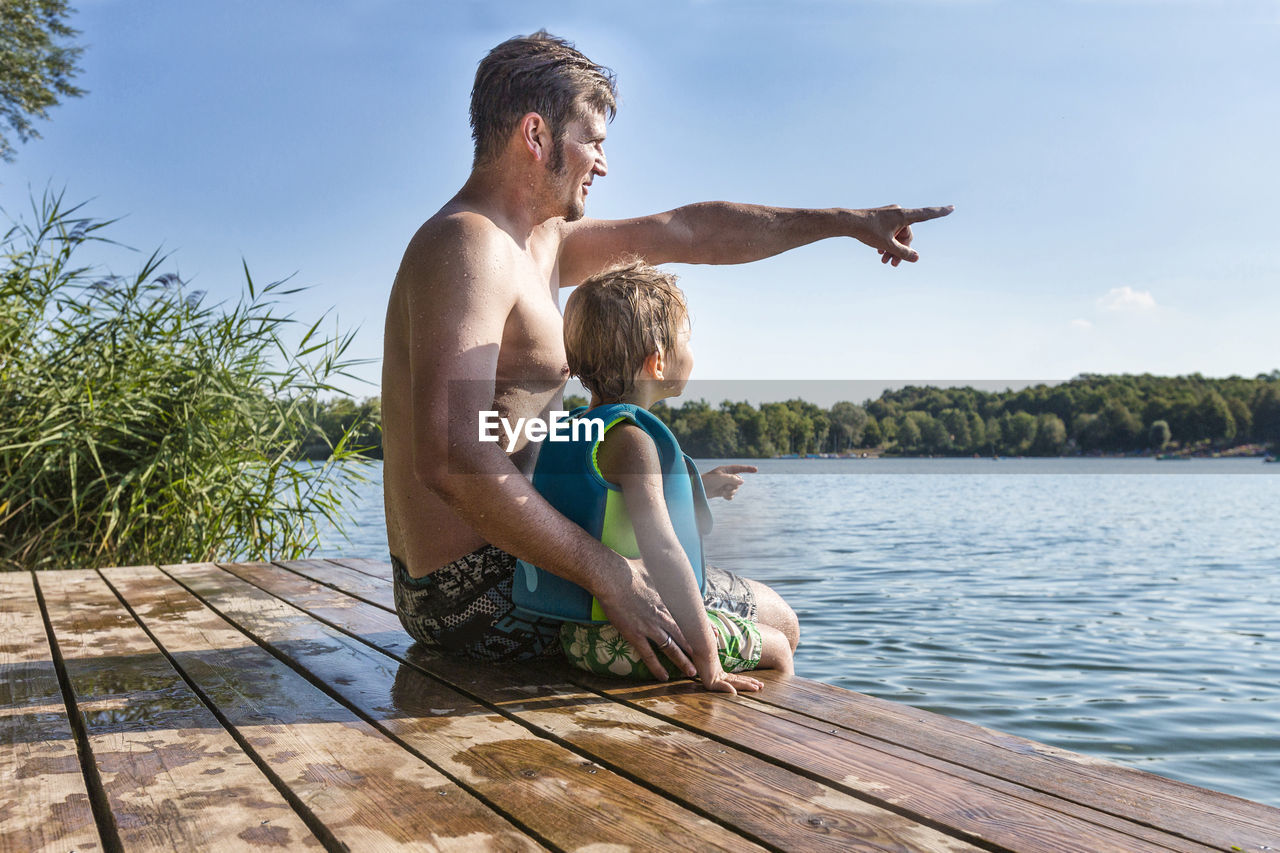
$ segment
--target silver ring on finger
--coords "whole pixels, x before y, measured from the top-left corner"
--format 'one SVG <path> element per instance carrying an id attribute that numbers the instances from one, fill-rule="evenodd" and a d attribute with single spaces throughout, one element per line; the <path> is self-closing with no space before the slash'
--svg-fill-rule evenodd
<path id="1" fill-rule="evenodd" d="M 673 642 L 672 636 L 668 633 L 665 640 L 659 647 L 661 649 L 665 649 L 670 646 Z"/>

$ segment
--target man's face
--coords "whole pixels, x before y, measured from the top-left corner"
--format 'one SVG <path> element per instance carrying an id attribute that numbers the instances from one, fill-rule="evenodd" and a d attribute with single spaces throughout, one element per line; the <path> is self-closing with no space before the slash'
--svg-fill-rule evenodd
<path id="1" fill-rule="evenodd" d="M 585 109 L 581 114 L 569 121 L 562 137 L 554 143 L 547 167 L 551 179 L 551 191 L 566 221 L 576 221 L 584 216 L 586 198 L 589 186 L 596 176 L 604 176 L 607 172 L 607 164 L 603 150 L 603 144 L 606 134 L 606 122 L 603 113 Z"/>

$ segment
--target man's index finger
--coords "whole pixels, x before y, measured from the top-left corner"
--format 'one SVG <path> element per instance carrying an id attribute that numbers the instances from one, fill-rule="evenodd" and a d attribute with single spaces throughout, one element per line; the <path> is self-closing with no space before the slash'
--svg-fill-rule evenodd
<path id="1" fill-rule="evenodd" d="M 951 205 L 943 206 L 912 209 L 905 211 L 907 219 L 911 223 L 916 223 L 930 220 L 946 216 L 953 212 L 955 206 Z"/>

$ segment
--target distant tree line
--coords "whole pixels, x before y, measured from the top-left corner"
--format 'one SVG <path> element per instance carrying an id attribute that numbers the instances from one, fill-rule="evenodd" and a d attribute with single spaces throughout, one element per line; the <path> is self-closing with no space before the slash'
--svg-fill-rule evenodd
<path id="1" fill-rule="evenodd" d="M 724 401 L 715 409 L 704 400 L 688 401 L 676 409 L 659 402 L 652 410 L 670 427 L 688 454 L 698 457 L 760 457 L 865 451 L 904 455 L 1022 455 L 1049 456 L 1111 453 L 1219 451 L 1250 444 L 1280 447 L 1280 370 L 1252 378 L 1159 377 L 1150 375 L 1083 375 L 1059 385 L 1038 385 L 1017 391 L 987 392 L 971 388 L 903 387 L 861 405 L 840 401 L 828 409 L 800 400 L 754 405 Z"/>
<path id="2" fill-rule="evenodd" d="M 725 400 L 715 407 L 704 400 L 690 400 L 675 408 L 662 401 L 651 410 L 672 429 L 685 451 L 698 458 L 763 458 L 793 454 L 842 454 L 871 451 L 892 455 L 957 455 L 1048 456 L 1097 454 L 1222 451 L 1252 445 L 1280 448 L 1280 374 L 1279 370 L 1252 378 L 1160 377 L 1149 375 L 1082 375 L 1062 384 L 1033 386 L 1018 391 L 988 392 L 971 388 L 903 387 L 861 404 L 843 401 L 826 408 L 798 399 L 759 405 Z M 317 431 L 303 446 L 307 458 L 323 458 L 346 431 L 352 430 L 347 447 L 364 448 L 367 456 L 382 458 L 379 397 L 359 402 L 344 397 L 316 404 Z M 584 398 L 565 397 L 565 409 L 586 403 Z"/>

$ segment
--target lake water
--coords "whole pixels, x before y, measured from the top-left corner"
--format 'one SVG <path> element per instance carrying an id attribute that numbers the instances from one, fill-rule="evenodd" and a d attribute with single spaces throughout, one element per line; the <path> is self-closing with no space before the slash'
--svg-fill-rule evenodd
<path id="1" fill-rule="evenodd" d="M 796 663 L 799 674 L 1273 805 L 1280 804 L 1280 467 L 1257 460 L 937 460 L 762 460 L 734 502 L 713 501 L 717 526 L 707 542 L 708 560 L 774 586 L 799 613 L 803 636 Z M 348 542 L 328 531 L 317 553 L 386 559 L 379 467 L 361 487 Z M 703 461 L 703 471 L 725 461 Z"/>

